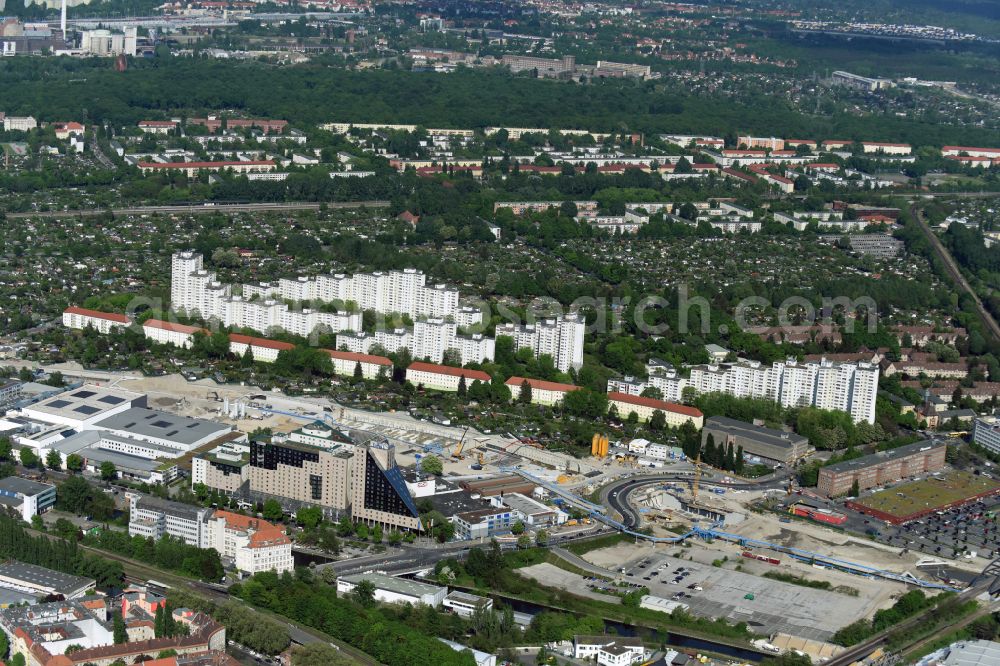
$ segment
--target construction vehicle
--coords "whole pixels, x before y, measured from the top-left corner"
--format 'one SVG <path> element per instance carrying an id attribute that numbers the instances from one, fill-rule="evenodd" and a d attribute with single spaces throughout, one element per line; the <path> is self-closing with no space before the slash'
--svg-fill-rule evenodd
<path id="1" fill-rule="evenodd" d="M 451 457 L 456 460 L 463 460 L 462 452 L 464 448 L 466 437 L 470 427 L 466 427 L 464 431 L 460 440 L 453 451 Z"/>
<path id="2" fill-rule="evenodd" d="M 485 457 L 482 451 L 477 453 L 477 462 L 472 464 L 470 467 L 473 470 L 478 471 L 482 470 L 485 462 Z"/>

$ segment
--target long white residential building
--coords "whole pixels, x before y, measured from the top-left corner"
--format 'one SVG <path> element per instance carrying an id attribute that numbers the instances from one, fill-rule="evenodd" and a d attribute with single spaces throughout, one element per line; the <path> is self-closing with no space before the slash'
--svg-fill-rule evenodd
<path id="1" fill-rule="evenodd" d="M 265 333 L 276 327 L 297 335 L 308 336 L 320 327 L 334 333 L 361 329 L 362 317 L 360 312 L 323 312 L 312 309 L 296 309 L 279 299 L 300 300 L 301 290 L 297 292 L 290 287 L 285 291 L 280 289 L 268 290 L 246 285 L 243 296 L 233 295 L 231 285 L 218 282 L 215 272 L 205 271 L 202 254 L 189 251 L 175 253 L 172 258 L 171 301 L 173 309 L 197 315 L 204 319 L 216 318 L 225 326 L 251 329 Z"/>
<path id="2" fill-rule="evenodd" d="M 425 274 L 415 269 L 371 273 L 322 275 L 315 277 L 284 278 L 276 282 L 242 285 L 242 295 L 236 295 L 232 286 L 220 282 L 214 272 L 205 270 L 203 256 L 193 251 L 176 252 L 172 257 L 171 300 L 173 308 L 191 314 L 196 312 L 204 319 L 216 318 L 227 326 L 247 328 L 263 332 L 275 328 L 306 337 L 319 327 L 337 333 L 362 330 L 362 310 L 424 318 L 439 328 L 430 332 L 430 338 L 415 340 L 385 332 L 386 339 L 348 343 L 348 351 L 367 353 L 369 345 L 378 344 L 390 352 L 407 346 L 415 356 L 440 360 L 444 349 L 457 348 L 468 362 L 493 358 L 492 341 L 481 337 L 456 338 L 441 327 L 440 320 L 448 320 L 452 326 L 471 326 L 482 322 L 483 314 L 479 309 L 459 304 L 459 292 L 441 284 L 427 285 Z M 349 303 L 357 306 L 333 313 L 290 307 L 286 301 L 301 303 Z M 415 329 L 411 335 L 419 339 L 422 332 Z"/>
<path id="3" fill-rule="evenodd" d="M 545 319 L 534 324 L 518 325 L 511 323 L 498 325 L 495 330 L 495 336 L 511 336 L 514 340 L 515 348 L 531 348 L 536 357 L 546 354 L 552 357 L 556 367 L 564 373 L 571 368 L 580 368 L 583 363 L 583 344 L 586 325 L 583 316 L 576 314 L 567 314 L 555 318 Z"/>
<path id="4" fill-rule="evenodd" d="M 389 330 L 379 330 L 374 333 L 359 332 L 338 336 L 336 344 L 344 350 L 358 354 L 395 353 L 404 348 L 408 349 L 414 359 L 428 359 L 437 364 L 444 360 L 445 353 L 450 351 L 457 354 L 462 364 L 479 363 L 485 360 L 493 360 L 495 352 L 495 340 L 479 334 L 458 335 L 456 322 L 440 318 L 430 318 L 415 321 L 412 329 L 404 328 Z"/>
<path id="5" fill-rule="evenodd" d="M 777 362 L 770 366 L 753 361 L 742 360 L 731 364 L 707 365 L 692 367 L 688 384 L 698 393 L 721 392 L 744 398 L 764 398 L 776 401 L 785 407 L 811 406 L 850 413 L 855 422 L 874 423 L 879 374 L 878 366 L 867 363 L 835 363 L 825 359 L 800 363 L 791 358 L 783 362 Z"/>

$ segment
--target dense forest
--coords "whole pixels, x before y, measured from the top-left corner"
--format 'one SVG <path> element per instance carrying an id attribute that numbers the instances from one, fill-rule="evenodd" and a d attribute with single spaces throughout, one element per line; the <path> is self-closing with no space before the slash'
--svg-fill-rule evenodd
<path id="1" fill-rule="evenodd" d="M 840 114 L 831 117 L 803 115 L 768 96 L 739 100 L 692 96 L 660 82 L 604 80 L 583 84 L 517 77 L 500 70 L 459 71 L 447 76 L 391 70 L 355 72 L 315 64 L 281 67 L 195 58 L 187 59 L 157 57 L 149 61 L 137 61 L 124 73 L 115 72 L 108 61 L 60 59 L 7 59 L 0 63 L 0 82 L 7 114 L 35 114 L 44 121 L 80 118 L 80 100 L 87 100 L 87 120 L 131 125 L 144 118 L 163 117 L 180 112 L 227 109 L 310 124 L 334 120 L 404 122 L 429 126 L 480 127 L 500 125 L 540 127 L 583 127 L 597 131 L 627 130 L 653 133 L 671 131 L 722 134 L 736 130 L 767 134 L 778 131 L 789 136 L 893 140 L 922 145 L 998 145 L 1000 132 L 970 127 L 951 127 L 895 117 L 864 118 Z"/>

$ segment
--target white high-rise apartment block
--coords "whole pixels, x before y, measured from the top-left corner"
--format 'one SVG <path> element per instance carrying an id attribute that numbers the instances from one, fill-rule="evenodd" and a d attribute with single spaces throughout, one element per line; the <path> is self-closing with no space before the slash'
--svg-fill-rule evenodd
<path id="1" fill-rule="evenodd" d="M 776 401 L 785 407 L 814 406 L 823 409 L 849 412 L 855 422 L 874 423 L 879 373 L 878 367 L 867 363 L 835 363 L 824 359 L 818 362 L 799 363 L 794 358 L 768 367 L 754 361 L 741 360 L 732 364 L 697 366 L 691 369 L 689 383 L 698 393 L 721 392 L 743 398 L 764 398 Z"/>
<path id="2" fill-rule="evenodd" d="M 247 284 L 242 286 L 243 295 L 233 295 L 231 286 L 218 281 L 215 273 L 205 270 L 202 255 L 190 251 L 175 253 L 172 260 L 171 298 L 174 309 L 207 319 L 216 318 L 226 326 L 251 329 L 266 333 L 275 327 L 305 337 L 318 329 L 341 333 L 362 331 L 361 312 L 325 312 L 315 309 L 290 307 L 286 301 L 308 304 L 340 302 L 356 304 L 359 308 L 386 314 L 396 313 L 413 317 L 416 321 L 412 330 L 398 329 L 368 334 L 358 333 L 340 336 L 338 347 L 359 353 L 369 353 L 373 345 L 378 345 L 388 354 L 407 347 L 414 358 L 428 358 L 437 363 L 441 363 L 447 350 L 456 350 L 463 364 L 494 359 L 494 341 L 481 335 L 463 336 L 457 334 L 458 327 L 482 323 L 483 315 L 480 309 L 459 305 L 459 292 L 442 285 L 426 286 L 426 276 L 416 269 L 348 275 L 339 274 L 280 279 L 277 283 Z M 543 325 L 541 329 L 547 336 L 543 347 L 556 358 L 573 359 L 575 329 L 563 327 L 551 331 Z M 582 323 L 579 330 L 579 362 L 582 363 Z"/>
<path id="3" fill-rule="evenodd" d="M 456 334 L 457 328 L 455 323 L 438 318 L 416 320 L 413 329 L 400 328 L 389 331 L 378 330 L 373 334 L 361 332 L 338 336 L 337 343 L 339 348 L 347 351 L 365 354 L 378 353 L 395 353 L 406 347 L 414 359 L 423 359 L 428 358 L 434 363 L 441 363 L 449 350 L 454 351 L 462 364 L 477 363 L 494 358 L 495 347 L 494 340 L 478 334 L 466 336 Z"/>
<path id="4" fill-rule="evenodd" d="M 543 320 L 537 323 L 520 326 L 510 323 L 498 325 L 495 331 L 496 336 L 506 335 L 514 338 L 515 349 L 526 348 L 532 349 L 536 358 L 546 353 L 553 358 L 555 365 L 560 371 L 565 372 L 571 368 L 580 368 L 583 363 L 583 344 L 586 325 L 582 315 L 567 314 L 562 316 Z"/>

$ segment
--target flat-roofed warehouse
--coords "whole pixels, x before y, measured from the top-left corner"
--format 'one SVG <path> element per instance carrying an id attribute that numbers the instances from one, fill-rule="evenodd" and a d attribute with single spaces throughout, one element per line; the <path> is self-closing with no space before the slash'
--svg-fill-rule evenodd
<path id="1" fill-rule="evenodd" d="M 211 421 L 181 416 L 156 410 L 135 407 L 124 411 L 97 422 L 95 426 L 112 432 L 120 436 L 151 443 L 177 451 L 186 452 L 209 443 L 225 435 L 233 430 L 232 426 Z"/>
<path id="2" fill-rule="evenodd" d="M 415 605 L 420 604 L 439 608 L 448 592 L 447 588 L 402 578 L 397 578 L 382 574 L 374 573 L 363 573 L 337 577 L 337 590 L 340 595 L 349 594 L 361 581 L 366 580 L 372 583 L 375 588 L 374 599 L 386 603 L 409 603 Z"/>
<path id="3" fill-rule="evenodd" d="M 144 394 L 92 385 L 85 385 L 78 389 L 67 391 L 22 409 L 23 416 L 42 422 L 81 428 L 92 426 L 99 421 L 133 408 L 145 408 L 148 400 Z"/>
<path id="4" fill-rule="evenodd" d="M 55 571 L 44 567 L 12 561 L 0 564 L 0 587 L 6 588 L 43 596 L 60 594 L 67 599 L 72 599 L 84 596 L 86 591 L 93 588 L 96 584 L 96 580 Z"/>
<path id="5" fill-rule="evenodd" d="M 733 443 L 734 450 L 741 446 L 745 454 L 758 457 L 768 462 L 789 465 L 809 454 L 811 450 L 807 438 L 797 434 L 756 425 L 723 416 L 713 416 L 705 420 L 702 437 L 703 446 L 711 434 L 716 445 Z"/>

